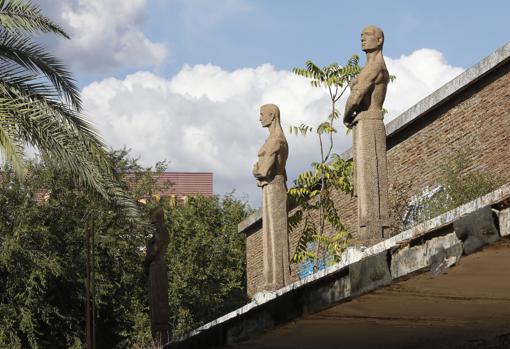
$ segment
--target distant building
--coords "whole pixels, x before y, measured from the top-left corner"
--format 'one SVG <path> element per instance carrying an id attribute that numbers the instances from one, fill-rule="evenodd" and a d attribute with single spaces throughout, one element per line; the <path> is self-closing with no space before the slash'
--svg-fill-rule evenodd
<path id="1" fill-rule="evenodd" d="M 163 198 L 168 198 L 178 200 L 185 200 L 190 195 L 198 194 L 207 197 L 211 197 L 213 194 L 213 172 L 164 172 L 162 173 L 153 173 L 152 175 L 155 182 L 155 187 L 152 192 L 151 196 L 157 196 Z M 124 177 L 127 181 L 129 183 L 134 181 L 135 173 L 126 173 Z"/>
<path id="2" fill-rule="evenodd" d="M 157 191 L 155 194 L 164 197 L 174 197 L 177 199 L 182 199 L 193 194 L 199 194 L 210 198 L 213 194 L 213 172 L 165 172 L 156 176 L 156 185 Z"/>
<path id="3" fill-rule="evenodd" d="M 169 198 L 177 200 L 185 200 L 189 195 L 198 194 L 207 197 L 213 196 L 213 172 L 164 172 L 162 173 L 153 173 L 153 177 L 155 180 L 155 187 L 152 195 L 164 198 Z M 51 193 L 49 190 L 41 189 L 36 195 L 36 201 L 39 202 L 47 201 Z M 125 179 L 129 182 L 133 182 L 135 174 L 133 173 L 125 173 Z M 0 181 L 4 175 L 0 170 Z"/>

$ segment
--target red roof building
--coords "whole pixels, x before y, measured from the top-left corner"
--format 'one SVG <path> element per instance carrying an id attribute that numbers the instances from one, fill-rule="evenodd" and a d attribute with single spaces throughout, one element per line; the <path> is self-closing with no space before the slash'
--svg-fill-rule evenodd
<path id="1" fill-rule="evenodd" d="M 195 194 L 199 194 L 210 198 L 213 194 L 213 173 L 209 172 L 165 172 L 160 174 L 155 174 L 156 186 L 157 190 L 154 194 L 159 195 L 162 197 L 174 197 L 177 199 L 181 199 L 189 195 Z"/>
<path id="2" fill-rule="evenodd" d="M 159 174 L 153 172 L 153 177 L 155 180 L 155 189 L 153 194 L 162 197 L 168 197 L 180 200 L 185 199 L 188 195 L 197 194 L 207 197 L 213 196 L 213 172 L 164 172 Z M 50 193 L 46 190 L 41 190 L 37 195 L 37 201 L 42 201 Z M 134 173 L 126 173 L 125 176 L 129 184 L 134 177 Z M 2 171 L 0 171 L 0 181 L 4 175 Z"/>

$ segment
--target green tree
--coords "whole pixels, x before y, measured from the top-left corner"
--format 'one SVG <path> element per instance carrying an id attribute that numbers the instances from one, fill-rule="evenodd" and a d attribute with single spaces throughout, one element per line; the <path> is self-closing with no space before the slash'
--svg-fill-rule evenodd
<path id="1" fill-rule="evenodd" d="M 174 338 L 180 336 L 206 322 L 246 304 L 247 300 L 246 295 L 245 237 L 238 233 L 237 226 L 251 211 L 247 205 L 230 195 L 221 198 L 217 197 L 207 198 L 198 196 L 190 197 L 185 203 L 174 206 L 167 206 L 166 216 L 172 234 L 167 257 L 169 269 L 169 298 L 171 318 Z"/>
<path id="2" fill-rule="evenodd" d="M 84 300 L 85 266 L 84 237 L 86 229 L 93 225 L 95 233 L 96 335 L 98 348 L 143 348 L 150 340 L 150 327 L 146 283 L 143 266 L 146 242 L 151 234 L 145 226 L 134 224 L 120 208 L 112 206 L 77 183 L 70 171 L 41 162 L 28 162 L 28 180 L 21 182 L 7 170 L 0 178 L 0 291 L 0 348 L 82 348 L 84 340 Z M 168 227 L 172 235 L 167 256 L 169 268 L 169 297 L 172 316 L 169 320 L 178 335 L 245 303 L 245 269 L 244 238 L 237 233 L 237 224 L 251 212 L 244 203 L 227 194 L 224 198 L 190 197 L 187 202 L 177 205 L 165 200 L 160 203 L 165 208 Z M 130 172 L 128 188 L 134 197 L 147 197 L 154 193 L 153 170 L 163 171 L 165 167 L 161 163 L 154 169 L 141 167 L 123 151 L 114 152 L 111 157 L 118 172 Z M 140 211 L 148 216 L 151 206 Z"/>
<path id="3" fill-rule="evenodd" d="M 292 258 L 294 262 L 314 261 L 313 270 L 317 271 L 321 259 L 326 255 L 335 260 L 346 247 L 351 235 L 344 227 L 336 209 L 332 194 L 334 190 L 349 193 L 353 192 L 350 180 L 352 169 L 352 162 L 345 161 L 337 154 L 333 153 L 334 136 L 337 132 L 334 123 L 340 116 L 340 112 L 336 109 L 336 105 L 347 89 L 349 82 L 360 72 L 359 57 L 355 55 L 348 60 L 346 65 L 342 67 L 336 63 L 320 68 L 310 60 L 306 62 L 306 68 L 294 68 L 293 72 L 298 75 L 309 79 L 312 86 L 327 89 L 330 98 L 331 110 L 326 120 L 321 123 L 315 128 L 304 124 L 291 127 L 291 133 L 305 135 L 314 131 L 318 137 L 320 153 L 320 161 L 312 163 L 310 171 L 306 171 L 298 175 L 293 187 L 288 190 L 291 205 L 297 207 L 289 218 L 289 227 L 291 231 L 302 227 L 301 235 L 295 252 Z M 331 229 L 331 234 L 325 235 L 325 229 Z M 310 242 L 315 246 L 310 250 Z"/>
<path id="4" fill-rule="evenodd" d="M 61 27 L 42 14 L 40 8 L 28 0 L 0 0 L 0 153 L 22 179 L 27 170 L 24 158 L 25 145 L 29 144 L 36 148 L 45 160 L 67 168 L 86 186 L 92 188 L 104 198 L 117 203 L 132 217 L 138 217 L 136 206 L 118 184 L 105 146 L 100 139 L 96 131 L 81 113 L 82 105 L 78 89 L 70 73 L 62 62 L 52 55 L 41 45 L 33 41 L 32 36 L 38 33 L 51 33 L 66 38 L 70 38 Z"/>
<path id="5" fill-rule="evenodd" d="M 106 202 L 78 185 L 69 171 L 48 166 L 43 163 L 28 164 L 29 179 L 21 183 L 7 171 L 3 174 L 0 189 L 0 287 L 0 348 L 82 348 L 84 335 L 84 284 L 85 272 L 84 233 L 92 221 L 95 228 L 95 255 L 97 316 L 96 323 L 98 348 L 128 347 L 135 337 L 142 334 L 134 332 L 135 324 L 146 323 L 145 331 L 149 330 L 142 265 L 144 257 L 143 249 L 148 232 L 132 224 L 124 211 L 110 207 Z"/>

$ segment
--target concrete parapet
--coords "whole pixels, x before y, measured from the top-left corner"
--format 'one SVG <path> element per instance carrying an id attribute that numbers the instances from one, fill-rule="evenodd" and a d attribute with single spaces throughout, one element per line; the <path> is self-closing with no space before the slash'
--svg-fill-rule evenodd
<path id="1" fill-rule="evenodd" d="M 428 268 L 434 276 L 457 263 L 462 254 L 462 243 L 457 237 L 455 233 L 450 233 L 446 235 L 433 238 L 420 245 L 410 247 L 409 243 L 393 252 L 391 260 L 391 272 L 393 279 L 397 279 L 408 274 Z"/>
<path id="2" fill-rule="evenodd" d="M 187 348 L 277 348 L 281 349 L 321 347 L 327 349 L 338 348 L 337 343 L 356 343 L 356 348 L 409 348 L 423 340 L 430 343 L 419 348 L 451 348 L 474 335 L 495 337 L 508 323 L 510 316 L 510 271 L 504 265 L 510 254 L 510 241 L 508 237 L 508 219 L 510 192 L 510 183 L 495 191 L 373 246 L 368 248 L 352 248 L 346 251 L 339 263 L 274 292 L 267 293 L 248 304 L 199 328 L 180 340 L 166 345 L 166 349 Z M 306 330 L 315 333 L 327 324 L 324 319 L 335 325 L 337 330 L 323 331 L 319 342 L 309 341 Z M 375 331 L 384 328 L 389 330 L 381 336 L 359 336 L 358 328 Z M 392 342 L 394 335 L 392 331 L 401 331 L 401 342 Z M 385 346 L 375 345 L 386 338 Z"/>
<path id="3" fill-rule="evenodd" d="M 499 230 L 500 234 L 502 237 L 510 235 L 510 208 L 502 209 L 499 213 Z"/>

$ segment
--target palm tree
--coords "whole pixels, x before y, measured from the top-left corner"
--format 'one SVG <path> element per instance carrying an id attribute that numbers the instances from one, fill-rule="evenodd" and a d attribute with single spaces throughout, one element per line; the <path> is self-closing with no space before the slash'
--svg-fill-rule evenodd
<path id="1" fill-rule="evenodd" d="M 105 146 L 95 129 L 83 116 L 79 91 L 71 74 L 60 60 L 53 56 L 42 46 L 32 40 L 32 35 L 39 33 L 52 33 L 68 39 L 69 37 L 61 27 L 42 14 L 40 7 L 27 0 L 0 0 L 0 154 L 18 175 L 23 176 L 26 171 L 24 156 L 27 144 L 33 146 L 45 160 L 71 170 L 85 186 L 92 189 L 106 199 L 120 205 L 131 218 L 138 217 L 138 211 L 134 203 L 118 183 Z"/>

